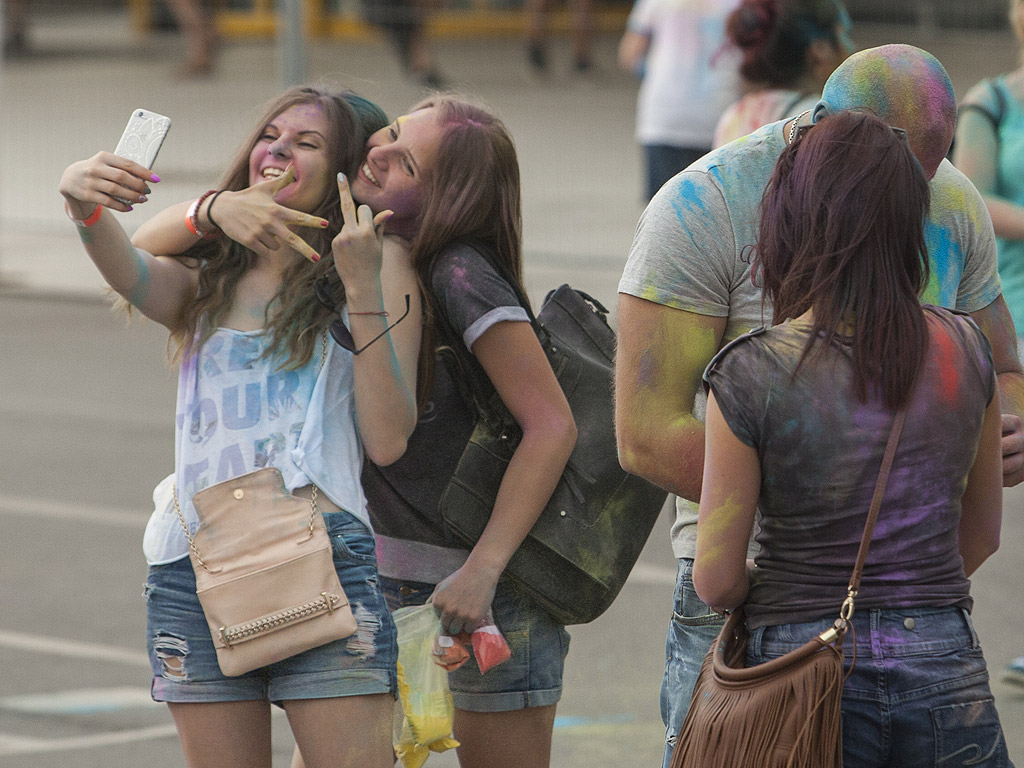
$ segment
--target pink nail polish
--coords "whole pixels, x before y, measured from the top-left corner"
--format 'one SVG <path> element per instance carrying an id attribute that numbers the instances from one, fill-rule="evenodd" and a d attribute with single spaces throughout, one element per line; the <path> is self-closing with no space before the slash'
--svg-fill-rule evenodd
<path id="1" fill-rule="evenodd" d="M 320 256 L 315 254 L 312 259 L 313 262 L 315 263 L 319 262 L 319 261 L 321 257 Z"/>
<path id="2" fill-rule="evenodd" d="M 329 222 L 325 221 L 322 221 L 320 225 L 322 228 L 326 228 L 329 226 Z"/>
<path id="3" fill-rule="evenodd" d="M 151 181 L 155 182 L 159 182 L 162 180 L 157 175 L 153 174 L 151 174 Z"/>

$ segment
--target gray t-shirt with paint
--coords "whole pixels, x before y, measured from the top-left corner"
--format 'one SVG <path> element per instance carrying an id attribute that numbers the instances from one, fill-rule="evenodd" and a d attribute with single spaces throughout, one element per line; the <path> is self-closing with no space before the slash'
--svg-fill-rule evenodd
<path id="1" fill-rule="evenodd" d="M 771 323 L 771 308 L 762 306 L 761 287 L 753 282 L 750 268 L 759 222 L 760 200 L 779 156 L 785 147 L 782 121 L 770 124 L 708 154 L 665 184 L 641 216 L 618 291 L 676 309 L 727 319 L 722 345 L 754 328 Z M 930 184 L 932 203 L 925 230 L 932 273 L 921 300 L 970 313 L 985 308 L 1001 294 L 991 221 L 979 193 L 962 173 L 944 160 Z M 675 556 L 693 558 L 695 550 L 697 504 L 679 498 L 672 539 Z M 692 412 L 703 421 L 705 397 L 699 390 Z"/>

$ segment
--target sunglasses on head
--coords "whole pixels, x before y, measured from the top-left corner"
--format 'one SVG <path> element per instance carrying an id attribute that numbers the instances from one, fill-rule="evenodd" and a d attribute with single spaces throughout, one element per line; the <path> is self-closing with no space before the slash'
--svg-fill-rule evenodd
<path id="1" fill-rule="evenodd" d="M 806 134 L 809 131 L 814 127 L 814 124 L 800 126 L 796 131 L 795 136 L 797 140 L 802 139 Z M 904 141 L 907 141 L 907 135 L 906 130 L 894 126 L 890 126 L 891 129 L 896 136 Z"/>
<path id="2" fill-rule="evenodd" d="M 343 321 L 340 316 L 329 324 L 328 329 L 333 340 L 340 346 L 355 355 L 359 354 L 390 331 L 409 315 L 411 300 L 410 294 L 405 294 L 405 311 L 395 322 L 387 326 L 383 331 L 361 347 L 357 349 L 350 331 Z M 319 303 L 333 313 L 341 312 L 334 297 L 334 288 L 340 284 L 340 278 L 332 279 L 332 275 L 325 275 L 314 282 L 314 292 Z M 379 314 L 387 318 L 388 312 L 368 314 Z"/>

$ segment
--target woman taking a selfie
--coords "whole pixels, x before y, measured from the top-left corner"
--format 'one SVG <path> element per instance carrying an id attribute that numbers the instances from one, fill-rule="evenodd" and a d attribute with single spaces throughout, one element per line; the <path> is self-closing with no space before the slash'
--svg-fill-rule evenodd
<path id="1" fill-rule="evenodd" d="M 145 592 L 154 699 L 168 702 L 189 767 L 270 767 L 271 701 L 282 706 L 309 767 L 392 766 L 391 726 L 395 691 L 396 632 L 377 581 L 373 539 L 359 476 L 364 454 L 386 464 L 401 455 L 415 424 L 415 371 L 420 332 L 418 287 L 405 250 L 381 247 L 385 213 L 375 217 L 352 202 L 345 175 L 355 171 L 368 129 L 376 128 L 379 111 L 355 95 L 302 87 L 289 90 L 271 104 L 222 180 L 222 191 L 257 186 L 305 221 L 317 223 L 306 252 L 247 248 L 219 235 L 213 223 L 215 194 L 175 208 L 174 224 L 150 239 L 149 251 L 134 247 L 112 213 L 146 201 L 156 177 L 135 163 L 105 152 L 67 167 L 59 187 L 87 252 L 111 287 L 138 311 L 168 328 L 180 363 L 172 501 L 157 508 L 147 528 L 144 549 L 150 568 Z M 331 542 L 334 568 L 356 619 L 356 633 L 235 677 L 223 674 L 197 592 L 189 548 L 199 522 L 192 500 L 196 492 L 269 466 L 278 471 L 287 492 L 311 501 L 312 514 L 322 513 Z M 314 282 L 334 272 L 342 287 L 335 296 L 348 318 L 346 348 L 329 340 L 337 315 L 311 298 Z M 409 317 L 388 332 L 388 316 L 400 317 L 406 296 L 413 300 Z M 151 253 L 182 253 L 172 259 Z"/>

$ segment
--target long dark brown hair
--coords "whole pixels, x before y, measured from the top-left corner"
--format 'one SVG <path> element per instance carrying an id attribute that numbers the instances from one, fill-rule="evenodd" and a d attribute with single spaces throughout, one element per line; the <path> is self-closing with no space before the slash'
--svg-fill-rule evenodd
<path id="1" fill-rule="evenodd" d="M 432 384 L 435 338 L 434 326 L 435 312 L 429 288 L 434 261 L 446 246 L 459 242 L 476 246 L 494 261 L 499 272 L 512 283 L 523 299 L 527 300 L 522 278 L 522 221 L 519 165 L 513 140 L 501 120 L 484 107 L 454 95 L 435 95 L 417 104 L 410 112 L 431 108 L 435 110 L 442 130 L 434 165 L 425 179 L 423 206 L 410 247 L 412 262 L 424 290 L 424 338 L 420 355 L 419 400 L 429 395 Z"/>
<path id="2" fill-rule="evenodd" d="M 813 329 L 800 362 L 819 344 L 822 351 L 852 326 L 852 360 L 856 391 L 862 402 L 878 391 L 887 407 L 894 409 L 905 403 L 927 350 L 928 333 L 918 297 L 930 274 L 922 224 L 930 203 L 928 183 L 903 134 L 869 113 L 848 111 L 826 117 L 791 144 L 781 155 L 762 200 L 762 213 L 755 266 L 763 279 L 765 299 L 772 302 L 776 324 L 813 310 Z"/>
<path id="3" fill-rule="evenodd" d="M 299 368 L 311 359 L 317 342 L 334 314 L 315 300 L 312 286 L 315 280 L 334 269 L 330 243 L 342 226 L 338 188 L 333 182 L 313 214 L 328 220 L 331 224 L 325 229 L 307 229 L 302 235 L 323 258 L 316 264 L 300 258 L 286 271 L 277 295 L 267 308 L 266 327 L 272 336 L 266 354 L 286 356 L 285 368 Z M 328 161 L 332 176 L 340 171 L 352 176 L 357 168 L 368 136 L 388 123 L 386 115 L 373 103 L 351 92 L 312 86 L 296 86 L 269 102 L 254 130 L 242 145 L 220 184 L 219 189 L 238 190 L 249 186 L 249 155 L 268 124 L 285 110 L 300 104 L 315 104 L 322 108 L 328 123 Z M 226 237 L 216 241 L 201 241 L 183 256 L 194 258 L 200 270 L 198 291 L 195 300 L 187 304 L 171 340 L 177 347 L 177 354 L 188 354 L 199 347 L 215 330 L 219 320 L 230 306 L 240 278 L 254 264 L 255 254 Z"/>

